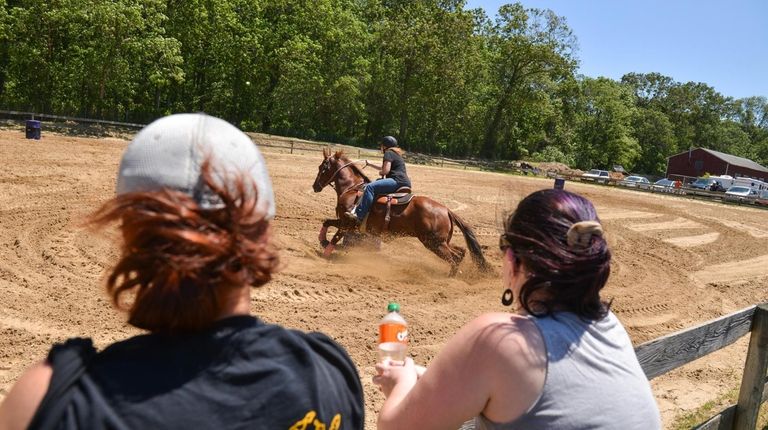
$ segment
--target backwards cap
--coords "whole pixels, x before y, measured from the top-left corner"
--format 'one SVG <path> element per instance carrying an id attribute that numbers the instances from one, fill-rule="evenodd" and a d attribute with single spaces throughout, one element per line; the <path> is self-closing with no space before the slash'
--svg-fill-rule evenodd
<path id="1" fill-rule="evenodd" d="M 210 159 L 213 181 L 219 186 L 234 191 L 234 179 L 244 175 L 246 192 L 252 191 L 255 183 L 258 198 L 257 209 L 265 215 L 266 219 L 272 219 L 275 214 L 275 204 L 271 181 L 263 158 L 256 146 L 248 136 L 224 120 L 203 114 L 176 114 L 156 120 L 140 131 L 126 149 L 120 163 L 117 181 L 117 194 L 136 192 L 158 191 L 166 187 L 189 194 L 203 209 L 215 209 L 223 207 L 222 200 L 204 184 L 201 168 L 206 159 Z"/>

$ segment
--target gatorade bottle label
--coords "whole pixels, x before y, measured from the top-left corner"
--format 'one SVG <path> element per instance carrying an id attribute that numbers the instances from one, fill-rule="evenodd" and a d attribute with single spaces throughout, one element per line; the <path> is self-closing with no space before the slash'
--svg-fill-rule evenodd
<path id="1" fill-rule="evenodd" d="M 379 325 L 379 343 L 392 342 L 407 343 L 407 339 L 408 335 L 407 327 L 401 324 L 391 323 L 386 324 Z"/>

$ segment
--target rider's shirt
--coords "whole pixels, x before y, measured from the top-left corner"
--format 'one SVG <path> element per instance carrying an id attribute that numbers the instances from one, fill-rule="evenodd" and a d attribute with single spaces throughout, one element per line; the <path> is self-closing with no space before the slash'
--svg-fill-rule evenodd
<path id="1" fill-rule="evenodd" d="M 399 187 L 411 187 L 411 182 L 407 175 L 405 163 L 400 154 L 392 150 L 387 150 L 384 154 L 384 162 L 389 161 L 391 164 L 390 170 L 386 177 L 389 178 L 394 179 Z"/>

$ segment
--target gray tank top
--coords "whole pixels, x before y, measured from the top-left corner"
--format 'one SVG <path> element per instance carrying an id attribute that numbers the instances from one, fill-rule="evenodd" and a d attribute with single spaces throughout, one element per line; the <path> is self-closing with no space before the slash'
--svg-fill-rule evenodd
<path id="1" fill-rule="evenodd" d="M 661 429 L 661 424 L 659 411 L 651 391 L 650 385 L 640 366 L 627 333 L 615 315 L 611 312 L 602 320 L 593 322 L 583 321 L 573 313 L 561 312 L 554 317 L 532 318 L 540 329 L 547 349 L 547 372 L 542 394 L 526 414 L 509 423 L 494 423 L 482 415 L 475 419 L 474 428 L 491 430 L 536 429 L 556 429 L 561 430 L 584 429 Z"/>

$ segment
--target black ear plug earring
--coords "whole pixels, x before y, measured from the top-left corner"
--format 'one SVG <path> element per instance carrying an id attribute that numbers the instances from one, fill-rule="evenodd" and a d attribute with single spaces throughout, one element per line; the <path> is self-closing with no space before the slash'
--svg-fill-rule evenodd
<path id="1" fill-rule="evenodd" d="M 503 293 L 501 300 L 501 303 L 505 306 L 510 306 L 513 302 L 513 293 L 511 289 L 507 288 Z"/>

